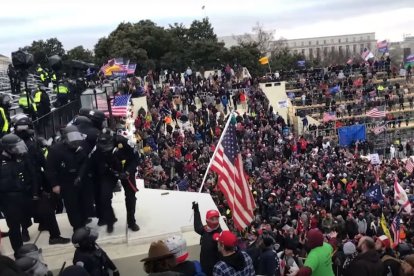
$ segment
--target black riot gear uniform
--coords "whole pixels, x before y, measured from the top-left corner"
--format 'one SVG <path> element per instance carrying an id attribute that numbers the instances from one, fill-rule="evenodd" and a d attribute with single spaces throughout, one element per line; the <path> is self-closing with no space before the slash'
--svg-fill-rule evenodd
<path id="1" fill-rule="evenodd" d="M 108 271 L 112 271 L 112 275 L 116 276 L 120 275 L 115 265 L 103 249 L 100 248 L 96 243 L 98 236 L 97 232 L 94 231 L 87 227 L 83 227 L 75 231 L 72 237 L 72 242 L 76 249 L 73 260 L 73 264 L 83 266 L 88 272 L 92 276 L 105 276 L 110 275 Z"/>
<path id="2" fill-rule="evenodd" d="M 32 198 L 36 197 L 37 185 L 36 179 L 31 177 L 34 173 L 34 169 L 27 157 L 27 148 L 24 142 L 17 135 L 11 134 L 7 134 L 1 139 L 1 143 L 3 150 L 1 154 L 0 177 L 0 210 L 5 216 L 7 224 L 9 228 L 9 236 L 12 247 L 15 252 L 23 245 L 22 236 L 20 227 L 25 220 L 26 216 L 25 210 L 29 209 L 28 205 Z"/>
<path id="3" fill-rule="evenodd" d="M 87 197 L 91 196 L 86 193 L 83 184 L 83 180 L 87 171 L 87 156 L 90 150 L 84 140 L 84 136 L 78 130 L 76 126 L 70 125 L 62 130 L 62 140 L 50 148 L 46 164 L 46 174 L 54 192 L 62 195 L 70 224 L 75 230 L 84 226 L 87 220 L 87 215 L 84 211 L 91 207 L 87 205 Z"/>

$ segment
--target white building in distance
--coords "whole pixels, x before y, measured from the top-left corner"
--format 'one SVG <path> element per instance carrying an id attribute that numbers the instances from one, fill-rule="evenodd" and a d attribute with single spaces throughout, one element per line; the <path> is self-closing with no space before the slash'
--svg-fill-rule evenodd
<path id="1" fill-rule="evenodd" d="M 376 43 L 375 32 L 368 33 L 363 33 L 342 35 L 294 39 L 287 39 L 286 43 L 293 53 L 303 54 L 307 59 L 319 57 L 321 60 L 331 52 L 341 52 L 346 57 L 352 57 L 361 54 L 365 48 L 367 48 L 374 52 L 376 49 Z M 224 42 L 226 47 L 230 48 L 232 46 L 237 45 L 237 39 L 243 37 L 242 35 L 240 36 L 230 36 L 220 37 L 218 40 Z"/>
<path id="2" fill-rule="evenodd" d="M 11 62 L 10 58 L 9 58 L 5 56 L 0 54 L 0 71 L 6 71 L 8 67 Z"/>

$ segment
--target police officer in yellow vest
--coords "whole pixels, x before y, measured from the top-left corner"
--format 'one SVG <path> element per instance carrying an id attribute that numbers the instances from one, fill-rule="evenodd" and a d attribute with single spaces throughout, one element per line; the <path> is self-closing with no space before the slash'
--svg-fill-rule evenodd
<path id="1" fill-rule="evenodd" d="M 68 103 L 70 90 L 69 89 L 66 83 L 60 83 L 55 89 L 57 96 L 55 104 L 56 107 L 64 105 Z"/>
<path id="2" fill-rule="evenodd" d="M 9 124 L 10 120 L 9 116 L 9 112 L 8 110 L 11 104 L 11 100 L 9 96 L 1 94 L 0 97 L 0 137 L 1 137 L 6 134 L 9 133 Z"/>
<path id="3" fill-rule="evenodd" d="M 18 103 L 20 108 L 22 108 L 24 113 L 27 114 L 32 115 L 33 118 L 36 117 L 37 113 L 37 109 L 36 105 L 33 100 L 30 94 L 27 97 L 26 91 L 25 91 L 20 94 L 20 95 Z"/>
<path id="4" fill-rule="evenodd" d="M 47 94 L 44 86 L 42 86 L 38 88 L 38 89 L 34 94 L 34 102 L 37 108 L 37 114 L 40 118 L 41 117 L 51 111 L 50 106 L 50 100 L 48 95 Z"/>
<path id="5" fill-rule="evenodd" d="M 48 86 L 49 82 L 49 76 L 47 71 L 43 69 L 40 65 L 38 65 L 36 71 L 37 75 L 38 75 L 41 82 L 46 86 Z"/>

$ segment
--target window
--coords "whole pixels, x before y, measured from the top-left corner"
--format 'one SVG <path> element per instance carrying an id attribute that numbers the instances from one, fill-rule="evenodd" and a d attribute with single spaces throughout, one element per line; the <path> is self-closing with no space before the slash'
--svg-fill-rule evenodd
<path id="1" fill-rule="evenodd" d="M 320 55 L 320 48 L 316 48 L 316 55 L 319 59 Z"/>
<path id="2" fill-rule="evenodd" d="M 346 42 L 348 42 L 348 38 L 346 38 Z"/>
<path id="3" fill-rule="evenodd" d="M 317 39 L 316 44 L 317 45 L 319 45 L 319 41 Z"/>
<path id="4" fill-rule="evenodd" d="M 348 55 L 350 52 L 350 45 L 346 45 L 346 54 Z"/>
<path id="5" fill-rule="evenodd" d="M 312 45 L 312 42 L 310 41 L 308 42 L 309 46 Z"/>
<path id="6" fill-rule="evenodd" d="M 342 48 L 344 47 L 340 46 L 339 47 L 339 51 L 341 54 L 343 49 Z"/>
<path id="7" fill-rule="evenodd" d="M 331 48 L 331 52 L 335 52 L 335 47 L 333 45 Z"/>
<path id="8" fill-rule="evenodd" d="M 305 49 L 302 49 L 301 51 L 302 55 L 305 55 Z"/>
<path id="9" fill-rule="evenodd" d="M 304 42 L 302 40 L 301 45 L 302 46 L 304 46 Z"/>
<path id="10" fill-rule="evenodd" d="M 360 47 L 360 52 L 362 53 L 364 50 L 364 44 L 361 44 Z"/>
<path id="11" fill-rule="evenodd" d="M 353 37 L 353 42 L 357 41 L 356 40 L 356 37 Z"/>
<path id="12" fill-rule="evenodd" d="M 341 43 L 341 39 L 338 39 L 338 43 Z"/>
<path id="13" fill-rule="evenodd" d="M 309 57 L 313 57 L 313 48 L 309 48 Z"/>
<path id="14" fill-rule="evenodd" d="M 357 46 L 355 43 L 353 46 L 353 53 L 356 53 L 357 51 Z"/>
<path id="15" fill-rule="evenodd" d="M 363 39 L 362 35 L 360 38 L 360 41 L 364 40 Z"/>
<path id="16" fill-rule="evenodd" d="M 334 43 L 334 39 L 331 39 L 331 43 Z"/>
<path id="17" fill-rule="evenodd" d="M 324 47 L 324 49 L 323 54 L 325 58 L 328 54 L 328 47 Z"/>
<path id="18" fill-rule="evenodd" d="M 325 46 L 327 42 L 326 41 L 325 39 L 324 42 Z"/>

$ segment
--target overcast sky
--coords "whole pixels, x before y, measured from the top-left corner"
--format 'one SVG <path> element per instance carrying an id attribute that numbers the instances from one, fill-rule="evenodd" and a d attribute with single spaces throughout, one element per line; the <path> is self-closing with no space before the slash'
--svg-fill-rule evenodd
<path id="1" fill-rule="evenodd" d="M 65 0 L 7 0 L 1 1 L 0 30 L 0 53 L 9 56 L 11 52 L 22 46 L 28 45 L 34 40 L 56 37 L 63 43 L 66 51 L 80 44 L 91 50 L 99 38 L 107 35 L 122 21 L 136 22 L 143 19 L 150 19 L 163 26 L 176 22 L 182 22 L 188 26 L 193 20 L 208 16 L 218 36 L 236 35 L 251 32 L 252 26 L 259 22 L 268 30 L 275 30 L 275 38 L 284 37 L 290 39 L 295 38 L 347 34 L 363 32 L 375 32 L 378 40 L 389 39 L 393 41 L 401 41 L 404 34 L 410 33 L 414 36 L 414 0 L 225 0 L 154 0 L 150 1 L 134 0 Z"/>

